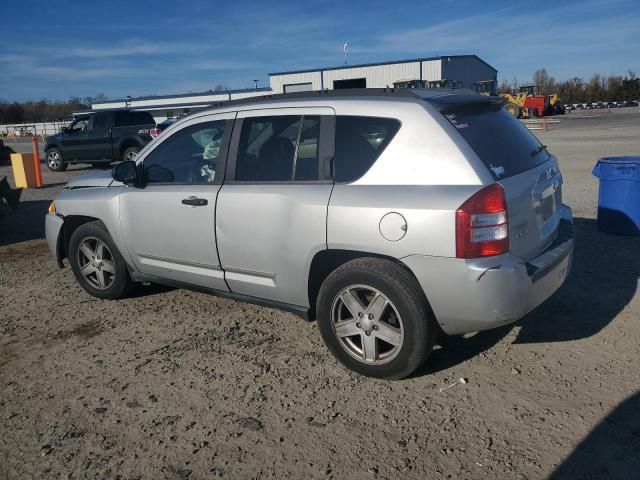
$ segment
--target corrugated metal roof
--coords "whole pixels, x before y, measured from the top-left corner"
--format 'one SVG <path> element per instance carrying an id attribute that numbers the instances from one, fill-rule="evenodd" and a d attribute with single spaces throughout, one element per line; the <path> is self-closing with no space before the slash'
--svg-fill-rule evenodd
<path id="1" fill-rule="evenodd" d="M 373 63 L 327 67 L 312 69 L 290 71 L 270 73 L 268 75 L 270 76 L 317 72 L 324 71 L 358 68 L 380 66 L 405 63 L 411 63 L 424 61 L 441 60 L 445 58 L 455 58 L 474 57 L 488 66 L 497 72 L 497 70 L 476 55 L 446 55 L 442 56 L 426 57 L 419 58 Z"/>
<path id="2" fill-rule="evenodd" d="M 92 103 L 92 105 L 98 105 L 119 102 L 127 102 L 140 101 L 158 99 L 166 99 L 201 96 L 222 95 L 241 93 L 257 92 L 267 92 L 271 91 L 271 87 L 261 87 L 259 88 L 240 89 L 217 91 L 207 91 L 203 92 L 168 95 L 156 95 L 136 97 L 116 99 L 113 99 Z"/>

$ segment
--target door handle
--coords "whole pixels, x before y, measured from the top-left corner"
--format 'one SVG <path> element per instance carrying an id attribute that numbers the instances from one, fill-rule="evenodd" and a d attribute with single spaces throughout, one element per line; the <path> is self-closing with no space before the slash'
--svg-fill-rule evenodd
<path id="1" fill-rule="evenodd" d="M 182 199 L 182 204 L 193 206 L 204 206 L 208 205 L 208 199 L 198 198 L 194 196 L 192 196 L 185 199 Z"/>

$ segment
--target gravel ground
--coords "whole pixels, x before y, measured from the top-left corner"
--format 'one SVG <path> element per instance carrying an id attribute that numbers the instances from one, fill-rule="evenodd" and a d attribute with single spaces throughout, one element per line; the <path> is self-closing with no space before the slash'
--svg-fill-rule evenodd
<path id="1" fill-rule="evenodd" d="M 471 336 L 443 338 L 426 367 L 408 381 L 388 382 L 363 378 L 342 369 L 325 349 L 315 325 L 286 313 L 191 292 L 150 286 L 141 287 L 131 299 L 104 302 L 88 296 L 75 282 L 70 268 L 57 269 L 45 245 L 42 218 L 49 202 L 69 177 L 91 171 L 81 166 L 64 173 L 44 172 L 48 188 L 24 191 L 20 212 L 0 219 L 0 478 L 94 479 L 315 478 L 319 479 L 466 478 L 634 479 L 640 467 L 639 317 L 640 237 L 618 237 L 598 232 L 595 220 L 597 184 L 590 172 L 598 156 L 640 154 L 640 113 L 625 109 L 595 117 L 572 113 L 538 135 L 559 158 L 565 178 L 565 200 L 574 210 L 577 234 L 575 264 L 567 282 L 556 295 L 517 324 Z M 438 389 L 462 377 L 468 381 L 442 392 Z M 0 178 L 9 170 L 0 166 Z"/>

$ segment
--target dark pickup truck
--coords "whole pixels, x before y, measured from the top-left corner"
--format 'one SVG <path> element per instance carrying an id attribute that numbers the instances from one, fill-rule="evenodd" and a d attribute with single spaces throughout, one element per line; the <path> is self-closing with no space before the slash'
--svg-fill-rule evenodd
<path id="1" fill-rule="evenodd" d="M 63 171 L 71 163 L 102 163 L 109 164 L 114 161 L 127 160 L 132 160 L 142 148 L 152 139 L 150 132 L 156 125 L 152 115 L 147 112 L 134 111 L 121 109 L 96 112 L 81 116 L 59 133 L 47 138 L 45 144 L 45 150 L 47 166 L 54 171 Z"/>

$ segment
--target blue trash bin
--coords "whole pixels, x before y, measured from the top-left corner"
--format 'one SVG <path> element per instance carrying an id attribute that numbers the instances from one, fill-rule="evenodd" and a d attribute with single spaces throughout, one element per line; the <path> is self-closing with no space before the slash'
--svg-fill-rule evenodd
<path id="1" fill-rule="evenodd" d="M 592 174 L 600 179 L 598 203 L 598 221 L 599 229 L 609 233 L 629 235 L 640 235 L 640 157 L 610 157 L 600 158 L 593 170 Z"/>

